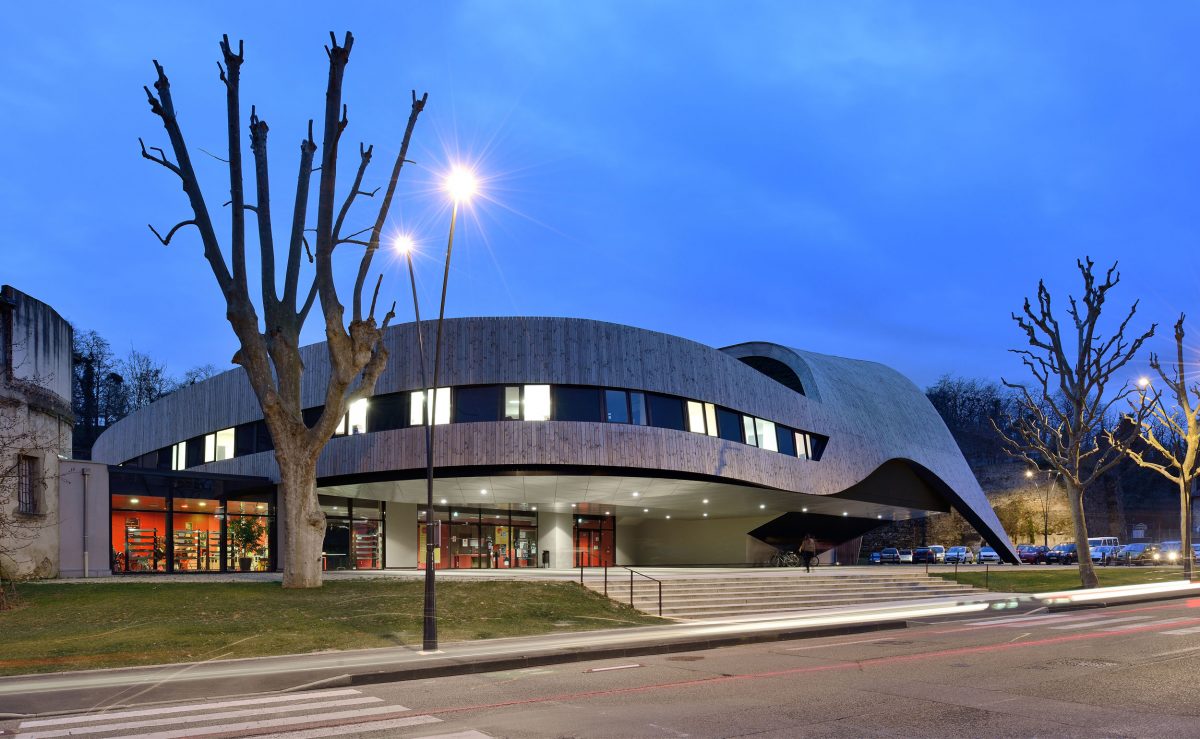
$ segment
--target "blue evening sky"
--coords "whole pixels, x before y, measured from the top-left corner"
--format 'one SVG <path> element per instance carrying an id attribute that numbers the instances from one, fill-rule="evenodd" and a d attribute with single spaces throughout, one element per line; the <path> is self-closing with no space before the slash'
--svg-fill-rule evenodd
<path id="1" fill-rule="evenodd" d="M 276 230 L 287 229 L 300 138 L 307 119 L 322 116 L 327 31 L 353 30 L 356 38 L 345 87 L 350 116 L 341 168 L 347 187 L 360 140 L 377 145 L 369 186 L 381 184 L 399 143 L 412 88 L 431 93 L 389 229 L 413 231 L 426 252 L 418 262 L 426 315 L 434 314 L 448 212 L 435 186 L 437 173 L 456 160 L 472 161 L 487 181 L 456 244 L 447 315 L 562 315 L 608 320 L 677 334 L 714 346 L 762 340 L 892 364 L 923 386 L 945 373 L 994 378 L 1018 369 L 1006 350 L 1021 341 L 1008 316 L 1044 275 L 1060 300 L 1079 286 L 1073 260 L 1088 253 L 1103 265 L 1120 258 L 1124 278 L 1110 309 L 1142 299 L 1140 325 L 1155 319 L 1167 328 L 1180 310 L 1197 309 L 1200 176 L 1200 9 L 1189 3 L 562 2 L 316 3 L 23 3 L 6 11 L 5 43 L 0 46 L 0 136 L 7 143 L 0 181 L 0 221 L 5 225 L 0 279 L 51 304 L 78 326 L 99 330 L 121 354 L 134 346 L 168 362 L 173 373 L 210 361 L 224 367 L 236 346 L 194 231 L 163 248 L 147 230 L 190 217 L 185 198 L 170 173 L 139 158 L 137 138 L 168 146 L 140 88 L 153 80 L 152 57 L 164 63 L 214 212 L 228 196 L 225 166 L 199 151 L 225 152 L 223 89 L 216 76 L 220 34 L 245 39 L 244 115 L 253 102 L 270 125 Z M 399 320 L 412 320 L 406 275 L 395 260 L 384 260 L 385 292 L 399 299 Z M 357 264 L 356 247 L 342 247 L 339 263 L 348 273 Z M 367 200 L 350 220 L 365 227 L 375 216 Z"/>

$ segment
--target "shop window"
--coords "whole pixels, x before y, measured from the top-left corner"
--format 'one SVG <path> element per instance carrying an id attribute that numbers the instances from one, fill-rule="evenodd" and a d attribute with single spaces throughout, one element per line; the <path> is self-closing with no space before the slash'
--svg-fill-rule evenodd
<path id="1" fill-rule="evenodd" d="M 717 408 L 716 412 L 718 435 L 721 438 L 730 441 L 743 442 L 741 416 L 737 413 L 724 408 Z"/>
<path id="2" fill-rule="evenodd" d="M 507 420 L 521 420 L 521 386 L 508 386 L 504 388 L 504 418 Z"/>
<path id="3" fill-rule="evenodd" d="M 527 421 L 545 421 L 551 419 L 551 394 L 549 385 L 525 385 L 523 389 L 523 419 Z"/>
<path id="4" fill-rule="evenodd" d="M 501 386 L 476 386 L 459 388 L 455 389 L 454 412 L 453 418 L 455 423 L 468 422 L 493 422 L 499 420 Z"/>
<path id="5" fill-rule="evenodd" d="M 646 410 L 645 397 L 643 393 L 631 391 L 629 394 L 630 404 L 630 422 L 634 425 L 647 425 L 648 419 Z"/>
<path id="6" fill-rule="evenodd" d="M 428 415 L 427 410 L 427 405 L 433 405 L 435 418 L 433 423 L 440 425 L 449 423 L 452 416 L 451 411 L 451 393 L 449 387 L 436 388 L 436 397 L 433 390 L 416 391 L 410 392 L 410 425 L 418 426 L 424 424 Z"/>
<path id="7" fill-rule="evenodd" d="M 171 559 L 173 571 L 185 572 L 192 571 L 218 571 L 220 567 L 220 546 L 221 526 L 218 501 L 212 499 L 175 497 L 172 501 L 171 532 Z"/>
<path id="8" fill-rule="evenodd" d="M 20 455 L 17 460 L 18 474 L 18 513 L 31 515 L 40 513 L 41 509 L 38 492 L 39 483 L 38 472 L 38 461 L 35 457 Z"/>
<path id="9" fill-rule="evenodd" d="M 174 447 L 169 446 L 157 450 L 157 459 L 154 468 L 160 470 L 171 470 L 174 453 Z"/>
<path id="10" fill-rule="evenodd" d="M 605 412 L 605 421 L 612 423 L 629 423 L 629 419 L 628 396 L 626 392 L 621 390 L 604 390 Z"/>
<path id="11" fill-rule="evenodd" d="M 186 469 L 188 467 L 186 458 L 187 442 L 179 442 L 171 447 L 171 469 L 177 471 Z"/>
<path id="12" fill-rule="evenodd" d="M 745 443 L 754 446 L 758 446 L 759 442 L 757 437 L 756 430 L 755 419 L 750 416 L 742 416 Z"/>
<path id="13" fill-rule="evenodd" d="M 759 446 L 764 449 L 770 451 L 779 451 L 777 441 L 776 427 L 773 422 L 759 418 L 755 418 L 756 434 Z"/>
<path id="14" fill-rule="evenodd" d="M 233 571 L 266 571 L 270 569 L 270 533 L 272 520 L 268 506 L 265 502 L 243 501 L 230 501 L 227 505 L 227 569 Z"/>
<path id="15" fill-rule="evenodd" d="M 399 429 L 406 427 L 406 396 L 402 393 L 393 393 L 373 397 L 367 409 L 367 424 L 366 429 L 371 432 Z"/>
<path id="16" fill-rule="evenodd" d="M 656 427 L 680 430 L 685 430 L 684 406 L 683 401 L 679 398 L 651 393 L 647 393 L 646 398 L 649 414 L 649 424 Z"/>
<path id="17" fill-rule="evenodd" d="M 167 503 L 165 497 L 115 493 L 111 497 L 111 519 L 110 523 L 112 567 L 114 572 L 165 572 L 167 567 Z"/>
<path id="18" fill-rule="evenodd" d="M 553 386 L 553 396 L 554 418 L 561 421 L 601 422 L 601 394 L 598 388 L 591 387 Z"/>
<path id="19" fill-rule="evenodd" d="M 796 452 L 795 435 L 794 431 L 786 427 L 777 425 L 776 428 L 776 443 L 779 452 L 791 456 L 796 456 Z"/>
<path id="20" fill-rule="evenodd" d="M 265 421 L 259 421 L 254 424 L 255 430 L 255 447 L 256 453 L 260 453 L 273 450 L 274 448 L 272 437 Z"/>

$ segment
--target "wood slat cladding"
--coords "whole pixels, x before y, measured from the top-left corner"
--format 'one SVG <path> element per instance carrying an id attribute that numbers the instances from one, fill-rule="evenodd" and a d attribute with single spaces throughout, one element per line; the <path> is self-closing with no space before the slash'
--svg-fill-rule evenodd
<path id="1" fill-rule="evenodd" d="M 441 385 L 508 384 L 574 384 L 659 392 L 715 404 L 830 437 L 820 463 L 683 431 L 601 423 L 519 421 L 439 425 L 436 444 L 437 466 L 544 465 L 613 467 L 714 476 L 741 483 L 812 494 L 848 492 L 888 460 L 904 460 L 921 467 L 945 484 L 955 503 L 980 517 L 993 545 L 1008 547 L 1001 526 L 943 422 L 919 388 L 895 371 L 880 364 L 818 354 L 756 341 L 719 350 L 682 338 L 621 325 L 579 318 L 457 318 L 445 322 Z M 180 390 L 116 423 L 95 443 L 94 458 L 114 464 L 201 434 L 260 419 L 259 408 L 240 368 Z M 414 428 L 334 438 L 322 454 L 318 472 L 323 477 L 365 473 L 408 473 L 424 467 L 422 430 Z M 379 395 L 420 389 L 415 323 L 391 327 L 385 336 L 391 359 L 376 388 Z M 323 343 L 301 350 L 307 369 L 302 399 L 305 407 L 321 405 L 329 366 Z M 765 356 L 786 363 L 802 379 L 807 395 L 795 392 L 740 361 L 743 356 Z M 204 465 L 199 469 L 276 477 L 271 454 L 256 454 Z M 422 323 L 427 347 L 433 348 L 435 323 Z"/>

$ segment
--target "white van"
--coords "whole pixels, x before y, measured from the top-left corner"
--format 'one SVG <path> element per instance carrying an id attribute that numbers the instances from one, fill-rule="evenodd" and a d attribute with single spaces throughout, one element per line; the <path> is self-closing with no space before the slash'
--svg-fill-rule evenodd
<path id="1" fill-rule="evenodd" d="M 1088 544 L 1089 548 L 1100 546 L 1111 546 L 1115 547 L 1120 546 L 1118 537 L 1088 537 Z"/>

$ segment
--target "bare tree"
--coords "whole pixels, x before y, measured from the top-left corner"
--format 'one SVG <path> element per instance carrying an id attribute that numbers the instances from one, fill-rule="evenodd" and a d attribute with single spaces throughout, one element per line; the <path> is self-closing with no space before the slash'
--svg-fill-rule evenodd
<path id="1" fill-rule="evenodd" d="M 316 465 L 319 454 L 344 417 L 350 403 L 371 395 L 388 358 L 382 336 L 394 313 L 394 303 L 380 324 L 374 318 L 382 276 L 376 281 L 368 309 L 364 311 L 364 288 L 393 198 L 415 124 L 428 99 L 413 92 L 409 119 L 373 224 L 350 234 L 342 229 L 357 198 L 375 196 L 361 187 L 374 148 L 360 145 L 358 169 L 340 207 L 336 203 L 339 144 L 349 119 L 342 98 L 343 78 L 354 40 L 349 32 L 341 46 L 331 32 L 331 45 L 325 48 L 329 62 L 319 168 L 313 166 L 318 149 L 310 119 L 307 137 L 301 141 L 294 205 L 287 244 L 282 296 L 278 295 L 268 171 L 267 123 L 251 109 L 248 132 L 254 163 L 254 204 L 248 203 L 243 182 L 242 122 L 239 83 L 244 54 L 241 41 L 235 53 L 226 35 L 220 44 L 224 64 L 218 63 L 226 94 L 231 229 L 227 262 L 184 139 L 167 75 L 157 61 L 154 89 L 144 88 L 151 110 L 164 124 L 174 156 L 173 162 L 162 149 L 142 145 L 142 156 L 164 167 L 181 181 L 193 214 L 158 237 L 165 246 L 182 228 L 193 227 L 200 233 L 204 255 L 226 301 L 226 315 L 241 346 L 231 361 L 243 367 L 259 402 L 275 448 L 286 531 L 283 587 L 304 588 L 321 585 L 320 553 L 326 524 L 316 496 Z M 304 370 L 299 351 L 299 333 L 314 303 L 319 297 L 330 369 L 324 396 L 323 412 L 310 428 L 301 415 L 301 380 Z M 349 324 L 335 286 L 332 254 L 341 244 L 363 248 L 351 299 Z M 256 216 L 260 252 L 261 320 L 247 283 L 246 212 Z M 310 230 L 308 208 L 312 174 L 319 169 L 315 227 Z M 315 276 L 307 289 L 299 284 L 304 252 L 315 265 Z M 306 232 L 315 232 L 313 250 L 309 250 Z"/>
<path id="2" fill-rule="evenodd" d="M 1184 317 L 1182 313 L 1174 326 L 1175 360 L 1165 369 L 1157 354 L 1150 354 L 1150 365 L 1160 378 L 1163 389 L 1151 381 L 1147 383 L 1151 392 L 1143 392 L 1138 403 L 1132 404 L 1132 420 L 1136 425 L 1136 435 L 1110 435 L 1110 442 L 1123 451 L 1139 466 L 1156 471 L 1178 487 L 1180 504 L 1181 556 L 1185 578 L 1190 580 L 1194 573 L 1192 546 L 1192 491 L 1200 473 L 1200 381 L 1189 382 L 1186 371 Z"/>
<path id="3" fill-rule="evenodd" d="M 176 389 L 177 383 L 169 376 L 165 364 L 157 361 L 150 356 L 132 348 L 126 358 L 118 363 L 118 373 L 123 379 L 122 385 L 125 391 L 127 404 L 125 414 L 146 406 Z"/>
<path id="4" fill-rule="evenodd" d="M 1072 321 L 1064 331 L 1053 311 L 1050 294 L 1043 281 L 1039 281 L 1036 308 L 1026 298 L 1022 313 L 1011 316 L 1027 337 L 1030 349 L 1014 349 L 1033 378 L 1032 384 L 1015 383 L 1002 379 L 1004 385 L 1018 392 L 1017 413 L 1007 421 L 1008 434 L 993 422 L 996 432 L 1002 435 L 1009 454 L 1034 466 L 1045 465 L 1059 473 L 1067 493 L 1079 561 L 1081 584 L 1088 589 L 1099 584 L 1091 561 L 1083 503 L 1087 489 L 1107 471 L 1120 462 L 1124 454 L 1103 435 L 1113 406 L 1128 399 L 1136 389 L 1127 383 L 1115 390 L 1109 388 L 1115 375 L 1137 354 L 1144 342 L 1154 334 L 1155 326 L 1130 341 L 1124 337 L 1137 308 L 1136 300 L 1112 336 L 1103 338 L 1099 323 L 1108 292 L 1121 280 L 1114 263 L 1099 284 L 1093 272 L 1094 262 L 1089 258 L 1076 262 L 1085 283 L 1082 298 L 1068 297 L 1067 314 Z"/>

